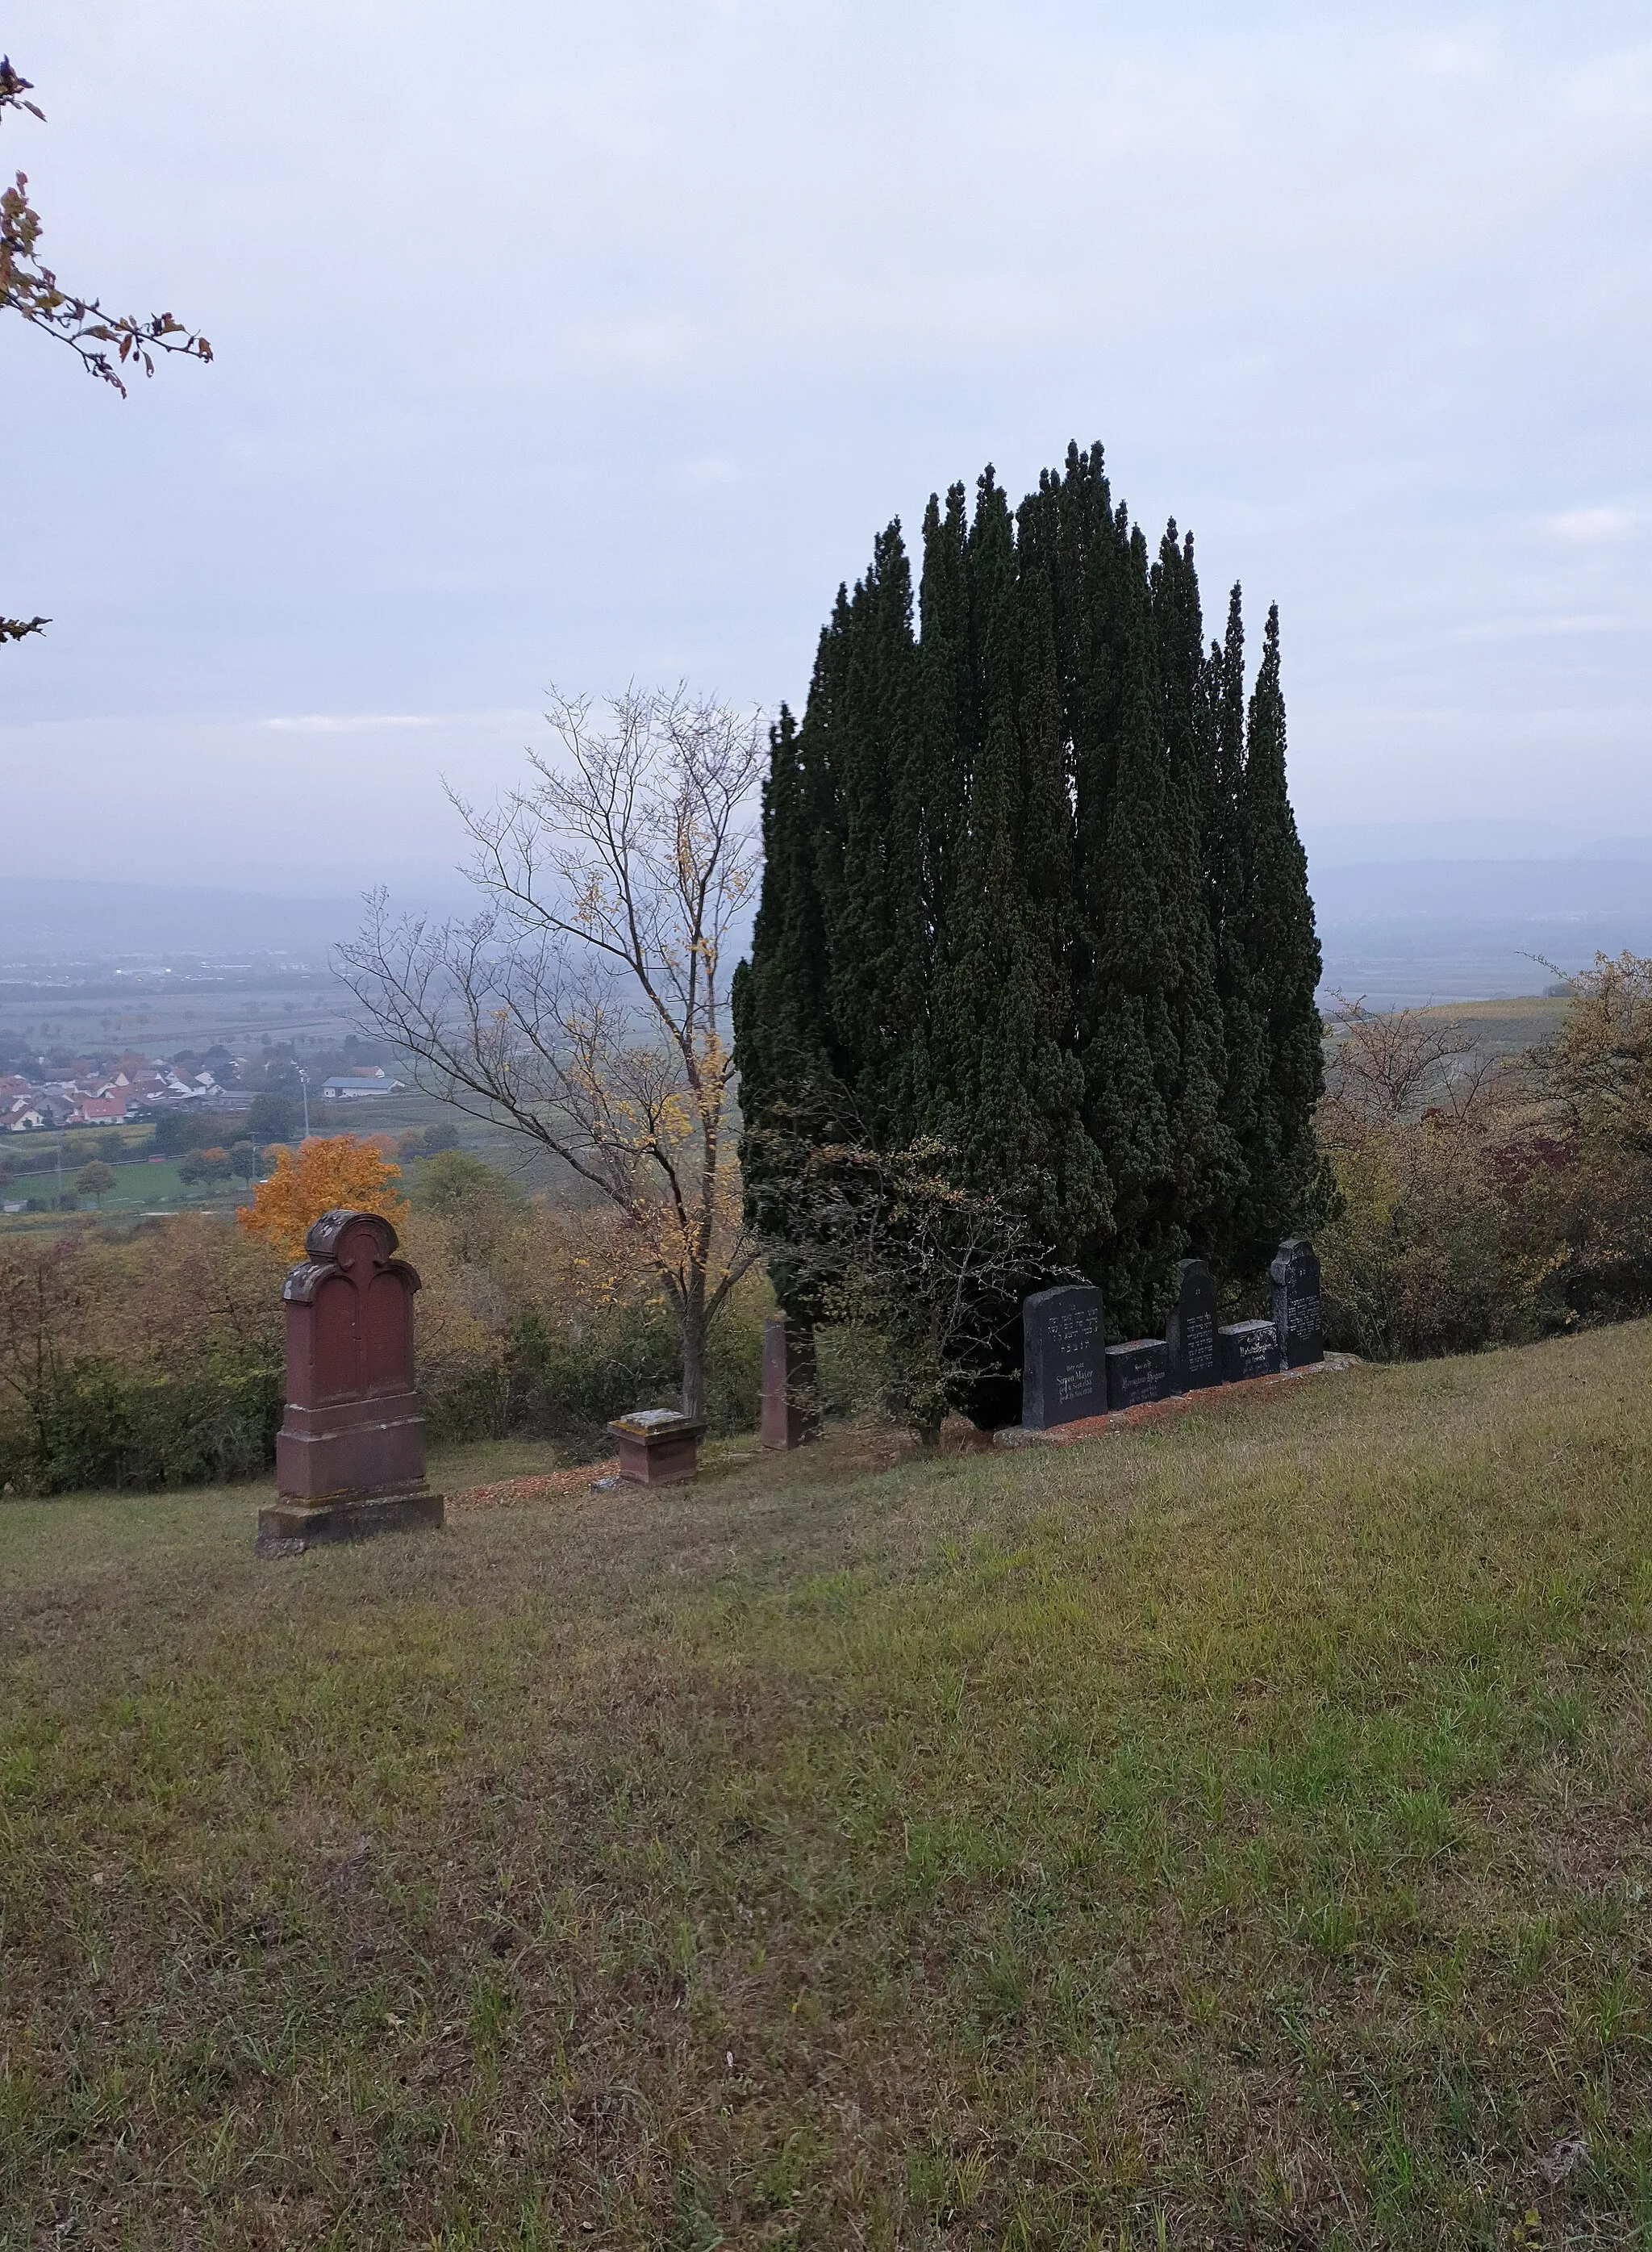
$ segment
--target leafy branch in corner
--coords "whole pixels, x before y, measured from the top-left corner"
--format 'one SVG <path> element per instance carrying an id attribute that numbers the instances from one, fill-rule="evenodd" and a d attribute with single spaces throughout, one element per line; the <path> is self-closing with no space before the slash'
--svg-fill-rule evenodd
<path id="1" fill-rule="evenodd" d="M 38 254 L 43 222 L 29 201 L 27 175 L 20 171 L 0 194 L 0 309 L 8 309 L 70 346 L 87 372 L 127 395 L 121 369 L 153 375 L 156 351 L 211 361 L 213 353 L 207 337 L 190 330 L 170 312 L 144 316 L 110 314 L 98 298 L 87 299 L 65 288 Z M 0 111 L 17 108 L 45 122 L 45 113 L 28 96 L 32 86 L 0 56 Z M 23 632 L 38 630 L 43 620 L 24 626 Z M 15 629 L 3 637 L 22 638 Z"/>

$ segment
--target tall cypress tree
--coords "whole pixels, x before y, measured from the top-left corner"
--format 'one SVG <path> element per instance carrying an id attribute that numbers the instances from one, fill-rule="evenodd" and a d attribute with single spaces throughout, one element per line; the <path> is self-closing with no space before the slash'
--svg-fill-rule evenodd
<path id="1" fill-rule="evenodd" d="M 1088 982 L 1079 998 L 1080 1053 L 1086 1078 L 1086 1119 L 1114 1188 L 1114 1230 L 1090 1268 L 1103 1289 L 1111 1324 L 1128 1332 L 1146 1330 L 1184 1244 L 1170 1193 L 1178 1159 L 1174 1136 L 1181 1062 L 1170 1000 L 1177 970 L 1168 866 L 1174 826 L 1159 715 L 1144 541 L 1118 525 L 1124 565 L 1115 588 L 1120 608 L 1103 652 L 1117 733 L 1109 740 L 1076 744 L 1082 829 L 1086 784 L 1100 803 L 1090 811 L 1087 863 L 1079 871 L 1080 893 L 1088 909 Z"/>
<path id="2" fill-rule="evenodd" d="M 924 954 L 914 822 L 919 757 L 916 647 L 913 633 L 911 577 L 898 521 L 876 540 L 871 566 L 848 601 L 844 614 L 842 672 L 835 688 L 829 725 L 820 732 L 832 817 L 822 829 L 822 882 L 831 1044 L 864 1135 L 884 1148 L 909 1138 L 910 1083 L 914 1051 L 925 1025 Z"/>
<path id="3" fill-rule="evenodd" d="M 1315 997 L 1322 966 L 1303 850 L 1287 791 L 1286 717 L 1281 687 L 1278 608 L 1269 609 L 1261 663 L 1249 704 L 1239 826 L 1246 863 L 1242 945 L 1253 1011 L 1265 1044 L 1265 1070 L 1259 1093 L 1259 1119 L 1246 1214 L 1252 1232 L 1252 1264 L 1282 1235 L 1326 1211 L 1332 1191 L 1314 1141 L 1314 1112 L 1323 1087 L 1322 1028 Z"/>
<path id="4" fill-rule="evenodd" d="M 1203 853 L 1217 985 L 1223 1014 L 1225 1075 L 1221 1108 L 1223 1119 L 1237 1144 L 1243 1171 L 1212 1231 L 1209 1255 L 1218 1271 L 1250 1278 L 1272 1254 L 1263 1212 L 1267 1196 L 1258 1190 L 1272 1171 L 1271 1143 L 1262 1103 L 1268 1058 L 1265 1028 L 1257 1013 L 1246 947 L 1248 881 L 1241 798 L 1245 750 L 1246 712 L 1242 595 L 1237 582 L 1231 591 L 1224 641 L 1211 643 L 1204 669 L 1204 722 L 1210 754 L 1204 819 Z"/>
<path id="5" fill-rule="evenodd" d="M 1227 1076 L 1224 1015 L 1217 983 L 1214 943 L 1204 868 L 1204 818 L 1212 759 L 1201 610 L 1191 535 L 1179 543 L 1174 520 L 1168 526 L 1150 578 L 1156 668 L 1166 764 L 1170 837 L 1165 863 L 1167 943 L 1171 965 L 1167 997 L 1180 1060 L 1172 1093 L 1173 1171 L 1164 1199 L 1166 1224 L 1183 1231 L 1186 1248 L 1211 1255 L 1225 1213 L 1246 1177 L 1238 1142 L 1221 1112 Z"/>
<path id="6" fill-rule="evenodd" d="M 732 984 L 731 1010 L 741 1057 L 742 1094 L 748 1116 L 763 1109 L 778 1091 L 802 1080 L 817 1081 L 828 1074 L 824 925 L 815 862 L 816 827 L 794 715 L 784 704 L 769 735 L 770 767 L 762 797 L 763 882 L 754 922 L 751 955 L 737 965 Z"/>
<path id="7" fill-rule="evenodd" d="M 935 1014 L 945 1038 L 946 1085 L 934 1112 L 935 1129 L 956 1147 L 967 1179 L 1004 1195 L 1031 1223 L 1051 1253 L 1065 1261 L 1107 1220 L 1108 1185 L 1082 1124 L 1083 1073 L 1072 1052 L 1072 862 L 1071 826 L 1047 588 L 1042 577 L 1020 573 L 1008 501 L 989 469 L 982 478 L 967 553 L 976 736 L 969 761 L 966 815 L 947 913 L 948 954 Z"/>
<path id="8" fill-rule="evenodd" d="M 948 490 L 944 509 L 933 495 L 925 513 L 920 604 L 919 662 L 921 760 L 924 778 L 923 875 L 925 914 L 929 940 L 929 989 L 932 999 L 948 985 L 954 943 L 954 903 L 960 895 L 959 868 L 968 832 L 969 791 L 980 732 L 978 687 L 972 638 L 968 525 L 966 489 L 961 482 Z M 914 1111 L 927 1125 L 942 1082 L 932 1078 Z M 934 1036 L 939 1044 L 946 1028 L 936 1016 Z M 945 1062 L 937 1053 L 934 1069 L 944 1073 Z"/>
<path id="9" fill-rule="evenodd" d="M 773 1240 L 782 1236 L 807 1146 L 847 1131 L 843 1057 L 835 1049 L 828 990 L 825 888 L 837 860 L 828 746 L 843 682 L 849 634 L 849 597 L 841 586 L 831 619 L 821 634 L 802 728 L 784 705 L 770 734 L 770 770 L 763 789 L 764 872 L 749 956 L 737 966 L 730 993 L 742 1121 L 740 1157 L 746 1221 Z M 809 1297 L 778 1261 L 772 1270 L 776 1290 L 790 1311 L 806 1316 Z"/>

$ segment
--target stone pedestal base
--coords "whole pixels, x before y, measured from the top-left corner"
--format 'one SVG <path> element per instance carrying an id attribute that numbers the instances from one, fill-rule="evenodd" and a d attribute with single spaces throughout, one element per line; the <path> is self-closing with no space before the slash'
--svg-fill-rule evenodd
<path id="1" fill-rule="evenodd" d="M 687 1480 L 698 1475 L 698 1447 L 705 1425 L 668 1410 L 647 1410 L 611 1421 L 607 1428 L 615 1441 L 619 1475 L 624 1482 L 652 1486 Z"/>
<path id="2" fill-rule="evenodd" d="M 444 1497 L 420 1490 L 369 1496 L 337 1495 L 325 1500 L 302 1501 L 283 1497 L 260 1512 L 255 1552 L 263 1556 L 297 1554 L 319 1543 L 364 1540 L 382 1533 L 440 1528 L 445 1520 Z"/>

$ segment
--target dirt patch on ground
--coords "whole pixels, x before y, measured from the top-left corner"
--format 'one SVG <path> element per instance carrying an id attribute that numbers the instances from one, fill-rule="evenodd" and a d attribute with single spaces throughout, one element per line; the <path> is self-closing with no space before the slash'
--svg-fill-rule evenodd
<path id="1" fill-rule="evenodd" d="M 767 1454 L 758 1447 L 711 1448 L 703 1456 L 696 1484 L 703 1488 L 758 1463 L 775 1469 L 790 1463 L 844 1479 L 920 1458 L 923 1450 L 914 1435 L 893 1426 L 871 1420 L 832 1429 L 823 1441 L 789 1453 Z M 465 1512 L 509 1505 L 566 1504 L 606 1490 L 618 1477 L 617 1456 L 547 1473 L 524 1475 L 447 1491 L 448 1510 Z M 943 1426 L 939 1452 L 945 1455 L 990 1452 L 993 1435 L 954 1416 Z M 648 1489 L 628 1486 L 613 1490 L 641 1494 Z"/>
<path id="2" fill-rule="evenodd" d="M 447 1510 L 464 1512 L 523 1504 L 552 1504 L 584 1498 L 599 1480 L 617 1476 L 617 1458 L 612 1458 L 541 1475 L 521 1476 L 448 1492 L 446 1497 Z"/>

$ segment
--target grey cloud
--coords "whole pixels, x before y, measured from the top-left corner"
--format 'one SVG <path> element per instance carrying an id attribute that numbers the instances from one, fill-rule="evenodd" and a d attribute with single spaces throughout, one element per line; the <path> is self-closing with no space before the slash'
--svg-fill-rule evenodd
<path id="1" fill-rule="evenodd" d="M 54 745 L 54 787 L 13 796 L 6 852 L 15 868 L 76 873 L 88 854 L 235 855 L 249 834 L 299 851 L 271 792 L 336 805 L 363 881 L 380 858 L 439 865 L 451 824 L 427 748 L 487 779 L 507 773 L 529 723 L 453 716 L 529 712 L 545 678 L 593 689 L 681 673 L 739 699 L 799 699 L 836 583 L 864 566 L 874 528 L 990 459 L 1014 490 L 1074 436 L 1105 440 L 1119 489 L 1147 522 L 1193 525 L 1212 616 L 1239 575 L 1253 608 L 1281 601 L 1298 800 L 1321 821 L 1542 811 L 1563 745 L 1569 795 L 1652 806 L 1645 750 L 1647 427 L 1652 43 L 1628 6 L 1133 6 L 610 0 L 610 5 L 295 0 L 276 10 L 21 0 L 6 39 L 44 95 L 50 127 L 0 131 L 0 165 L 27 164 L 59 268 L 122 302 L 170 304 L 214 337 L 213 369 L 168 368 L 121 408 L 20 327 L 0 336 L 9 419 L 25 429 L 0 529 L 0 608 L 50 611 L 52 634 L 3 658 L 0 751 L 24 761 Z"/>

